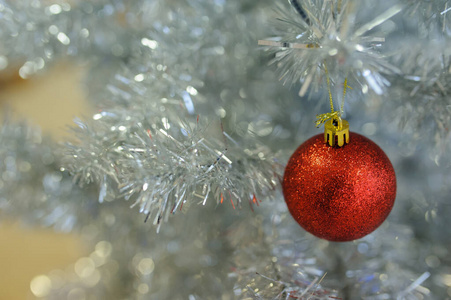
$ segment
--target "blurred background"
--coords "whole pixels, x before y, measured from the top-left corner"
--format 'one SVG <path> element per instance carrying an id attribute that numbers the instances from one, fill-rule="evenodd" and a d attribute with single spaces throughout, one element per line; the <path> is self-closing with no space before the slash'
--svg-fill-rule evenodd
<path id="1" fill-rule="evenodd" d="M 83 92 L 81 79 L 84 73 L 83 67 L 68 63 L 60 63 L 44 74 L 25 80 L 19 77 L 16 70 L 10 70 L 0 73 L 0 110 L 3 119 L 5 111 L 9 110 L 14 118 L 18 120 L 26 119 L 30 123 L 40 126 L 44 135 L 49 135 L 56 140 L 60 141 L 69 134 L 67 126 L 73 124 L 73 117 L 89 114 L 90 110 Z M 22 224 L 1 221 L 0 226 L 0 300 L 34 299 L 30 289 L 30 284 L 35 277 L 57 268 L 62 269 L 67 267 L 77 259 L 87 252 L 76 234 L 55 233 L 53 229 L 44 229 L 36 227 L 26 227 Z M 53 101 L 60 98 L 62 101 Z"/>

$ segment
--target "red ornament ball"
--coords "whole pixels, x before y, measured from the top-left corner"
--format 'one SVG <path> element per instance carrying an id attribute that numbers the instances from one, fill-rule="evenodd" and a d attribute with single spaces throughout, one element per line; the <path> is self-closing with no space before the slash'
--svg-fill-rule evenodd
<path id="1" fill-rule="evenodd" d="M 396 176 L 391 163 L 385 153 L 373 142 L 364 136 L 351 132 L 349 144 L 339 147 L 331 147 L 325 143 L 323 134 L 317 135 L 304 142 L 293 154 L 289 160 L 285 170 L 283 181 L 283 194 L 289 210 L 294 219 L 307 231 L 320 238 L 332 241 L 349 241 L 358 239 L 370 233 L 380 226 L 389 214 L 394 204 L 396 193 Z"/>

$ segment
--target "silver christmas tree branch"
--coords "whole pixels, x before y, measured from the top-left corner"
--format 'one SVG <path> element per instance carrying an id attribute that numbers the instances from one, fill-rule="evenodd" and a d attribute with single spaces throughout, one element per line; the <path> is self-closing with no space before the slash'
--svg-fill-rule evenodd
<path id="1" fill-rule="evenodd" d="M 258 205 L 260 201 L 270 195 L 278 185 L 282 167 L 269 152 L 260 146 L 252 148 L 247 145 L 245 149 L 240 146 L 224 132 L 210 123 L 195 120 L 173 123 L 165 119 L 153 123 L 151 119 L 138 119 L 138 115 L 133 115 L 134 125 L 128 127 L 128 114 L 101 113 L 94 116 L 93 126 L 80 124 L 81 128 L 76 134 L 81 144 L 69 145 L 66 164 L 69 171 L 74 175 L 74 179 L 84 184 L 95 180 L 100 186 L 99 202 L 103 202 L 109 193 L 132 201 L 132 206 L 137 206 L 140 212 L 146 214 L 154 224 L 159 224 L 171 214 L 194 202 L 205 205 L 208 198 L 213 197 L 217 203 L 230 203 L 233 208 L 247 201 L 251 206 Z"/>
<path id="2" fill-rule="evenodd" d="M 157 23 L 155 28 L 131 46 L 135 53 L 109 77 L 104 88 L 97 91 L 101 100 L 97 105 L 103 110 L 93 116 L 93 120 L 84 123 L 78 122 L 79 126 L 75 133 L 78 143 L 69 144 L 66 167 L 82 185 L 94 181 L 100 185 L 99 202 L 122 196 L 155 224 L 159 224 L 170 215 L 197 202 L 205 205 L 209 197 L 218 203 L 228 202 L 233 208 L 247 202 L 253 207 L 273 192 L 278 184 L 281 173 L 281 166 L 270 149 L 253 140 L 253 136 L 261 133 L 252 133 L 251 128 L 240 136 L 229 133 L 223 129 L 233 127 L 232 121 L 225 117 L 246 95 L 241 81 L 246 77 L 246 68 L 240 64 L 241 57 L 223 53 L 234 44 L 230 41 L 225 45 L 221 38 L 227 33 L 215 32 L 208 19 L 196 19 L 190 27 L 185 27 L 184 20 L 188 11 L 172 12 L 168 21 L 169 30 L 158 30 L 165 26 Z M 221 79 L 223 71 L 235 73 L 237 77 L 226 85 L 241 92 L 231 94 L 232 98 L 226 102 L 209 91 L 204 91 L 207 84 L 215 85 Z M 194 13 L 215 9 L 216 4 L 199 6 L 193 3 Z M 215 22 L 231 26 L 231 19 L 219 14 Z M 193 31 L 193 27 L 205 32 L 201 44 Z M 241 41 L 238 35 L 235 43 L 243 47 L 252 45 L 251 41 Z M 254 110 L 246 114 L 251 120 L 261 114 Z M 227 7 L 232 15 L 239 6 L 230 3 Z M 218 64 L 229 68 L 218 68 Z"/>
<path id="3" fill-rule="evenodd" d="M 358 23 L 362 22 L 359 12 L 361 8 L 359 1 L 344 1 L 294 1 L 296 5 L 303 8 L 309 17 L 309 22 L 305 22 L 305 18 L 299 15 L 298 11 L 284 7 L 280 7 L 279 14 L 280 23 L 274 37 L 269 41 L 259 42 L 273 48 L 274 57 L 271 63 L 277 67 L 281 80 L 285 83 L 293 84 L 299 81 L 302 85 L 298 95 L 305 96 L 311 84 L 317 90 L 323 80 L 325 63 L 336 85 L 347 76 L 351 81 L 350 85 L 359 86 L 362 92 L 366 93 L 369 89 L 380 95 L 389 84 L 382 74 L 398 74 L 399 70 L 394 66 L 388 63 L 379 49 L 385 40 L 386 32 L 373 30 L 401 11 L 401 6 L 395 5 L 368 22 L 356 27 Z"/>

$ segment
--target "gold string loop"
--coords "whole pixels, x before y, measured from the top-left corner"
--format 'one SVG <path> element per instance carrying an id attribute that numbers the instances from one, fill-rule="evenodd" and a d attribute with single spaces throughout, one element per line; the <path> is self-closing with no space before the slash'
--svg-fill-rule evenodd
<path id="1" fill-rule="evenodd" d="M 343 85 L 343 97 L 340 109 L 339 111 L 335 111 L 333 101 L 331 89 L 330 78 L 326 63 L 324 61 L 324 66 L 329 97 L 331 112 L 322 114 L 318 114 L 316 117 L 316 127 L 318 127 L 325 122 L 324 142 L 332 146 L 338 145 L 336 146 L 342 147 L 345 143 L 349 143 L 349 125 L 347 121 L 341 118 L 344 108 L 344 101 L 347 89 L 352 89 L 348 84 L 347 78 L 345 78 Z"/>

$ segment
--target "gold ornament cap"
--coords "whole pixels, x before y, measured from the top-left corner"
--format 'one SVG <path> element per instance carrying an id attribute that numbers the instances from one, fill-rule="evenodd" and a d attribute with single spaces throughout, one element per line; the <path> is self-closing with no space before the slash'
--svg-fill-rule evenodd
<path id="1" fill-rule="evenodd" d="M 329 146 L 333 146 L 338 145 L 336 146 L 342 147 L 345 143 L 349 143 L 349 122 L 345 120 L 338 116 L 329 120 L 325 123 L 324 138 L 324 142 L 329 144 Z"/>

